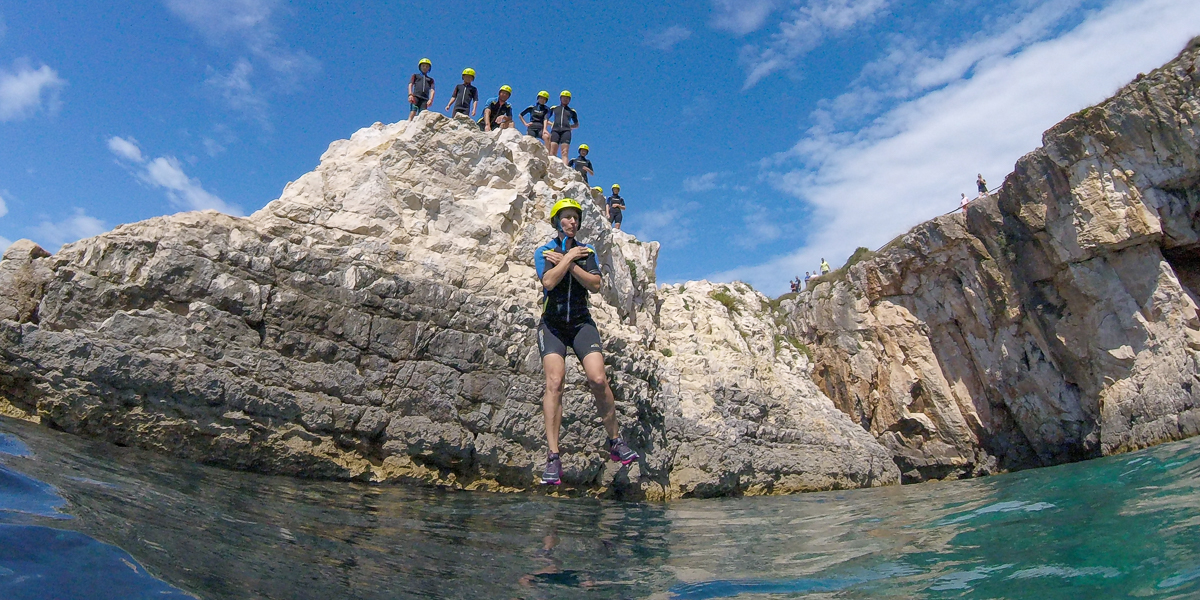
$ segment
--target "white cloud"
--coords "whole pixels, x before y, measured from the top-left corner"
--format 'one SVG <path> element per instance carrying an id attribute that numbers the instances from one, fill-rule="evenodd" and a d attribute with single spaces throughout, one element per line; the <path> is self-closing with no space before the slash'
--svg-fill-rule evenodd
<path id="1" fill-rule="evenodd" d="M 12 245 L 12 241 L 0 235 L 0 256 L 7 248 Z"/>
<path id="2" fill-rule="evenodd" d="M 173 204 L 189 210 L 201 210 L 210 209 L 236 216 L 243 216 L 244 213 L 240 207 L 226 203 L 220 198 L 204 189 L 198 180 L 188 177 L 182 168 L 182 163 L 173 156 L 160 157 L 150 160 L 145 157 L 138 146 L 135 139 L 114 136 L 108 140 L 107 146 L 117 157 L 138 166 L 137 177 L 144 182 L 165 190 L 169 199 Z"/>
<path id="3" fill-rule="evenodd" d="M 58 92 L 66 85 L 66 81 L 60 78 L 55 70 L 44 64 L 35 70 L 27 60 L 16 60 L 10 71 L 0 70 L 0 122 L 19 120 L 27 118 L 41 110 L 53 111 L 58 103 Z"/>
<path id="4" fill-rule="evenodd" d="M 276 9 L 281 3 L 277 0 L 164 0 L 167 8 L 187 23 L 211 44 L 220 48 L 233 47 L 249 55 L 239 57 L 227 72 L 212 68 L 207 81 L 233 109 L 243 112 L 256 121 L 265 125 L 267 98 L 271 93 L 294 91 L 301 79 L 320 69 L 320 63 L 303 51 L 291 48 L 280 39 L 273 21 Z"/>
<path id="5" fill-rule="evenodd" d="M 47 248 L 59 248 L 63 245 L 82 239 L 95 236 L 110 229 L 103 221 L 87 215 L 83 209 L 77 207 L 73 214 L 65 219 L 57 222 L 43 221 L 32 229 L 39 244 Z"/>
<path id="6" fill-rule="evenodd" d="M 664 52 L 670 51 L 679 43 L 687 39 L 692 35 L 692 31 L 680 25 L 673 25 L 661 31 L 647 31 L 645 35 L 644 44 Z"/>
<path id="7" fill-rule="evenodd" d="M 808 220 L 814 227 L 803 248 L 765 264 L 743 267 L 712 275 L 715 280 L 742 279 L 768 291 L 783 291 L 783 275 L 811 270 L 822 256 L 840 264 L 858 245 L 874 249 L 922 221 L 956 208 L 960 192 L 973 189 L 974 174 L 981 171 L 995 186 L 1020 156 L 1040 145 L 1041 133 L 1078 109 L 1105 99 L 1140 71 L 1148 71 L 1173 58 L 1192 36 L 1200 19 L 1200 4 L 1187 0 L 1127 0 L 1091 15 L 1074 29 L 1054 39 L 1033 44 L 1011 55 L 997 56 L 976 65 L 970 79 L 961 79 L 895 107 L 862 132 L 831 133 L 816 130 L 766 168 L 797 160 L 800 167 L 766 173 L 776 186 L 811 206 L 816 213 Z"/>
<path id="8" fill-rule="evenodd" d="M 140 163 L 145 160 L 138 145 L 136 140 L 132 138 L 123 138 L 115 136 L 108 140 L 107 144 L 109 149 L 120 158 L 131 162 Z"/>
<path id="9" fill-rule="evenodd" d="M 237 216 L 243 216 L 244 213 L 240 207 L 228 204 L 218 197 L 205 190 L 198 180 L 190 178 L 183 172 L 181 163 L 175 157 L 159 157 L 148 163 L 142 176 L 144 181 L 165 189 L 172 202 L 190 210 L 200 210 L 211 209 Z"/>
<path id="10" fill-rule="evenodd" d="M 749 89 L 767 76 L 790 65 L 819 46 L 828 35 L 843 33 L 861 23 L 871 20 L 887 7 L 889 0 L 810 0 L 790 9 L 786 19 L 763 47 L 757 46 L 748 46 L 742 49 L 742 61 L 749 71 L 743 88 Z"/>
<path id="11" fill-rule="evenodd" d="M 753 204 L 748 206 L 743 216 L 744 232 L 734 238 L 735 243 L 744 248 L 752 249 L 766 243 L 775 241 L 783 237 L 786 228 L 791 226 L 781 219 L 777 211 L 772 211 L 760 205 Z"/>
<path id="12" fill-rule="evenodd" d="M 684 248 L 692 239 L 692 222 L 688 215 L 693 214 L 700 210 L 700 206 L 697 202 L 679 203 L 670 198 L 657 210 L 639 211 L 634 225 L 628 229 L 639 239 L 659 241 L 664 248 Z"/>
<path id="13" fill-rule="evenodd" d="M 713 0 L 714 15 L 711 24 L 714 28 L 732 33 L 739 36 L 748 34 L 762 27 L 768 17 L 775 9 L 775 0 Z"/>
<path id="14" fill-rule="evenodd" d="M 214 158 L 226 150 L 225 146 L 213 139 L 208 137 L 202 137 L 202 143 L 206 152 L 209 156 Z"/>
<path id="15" fill-rule="evenodd" d="M 707 191 L 717 188 L 717 180 L 721 175 L 716 172 L 712 172 L 687 178 L 683 182 L 683 187 L 684 191 L 693 193 Z"/>

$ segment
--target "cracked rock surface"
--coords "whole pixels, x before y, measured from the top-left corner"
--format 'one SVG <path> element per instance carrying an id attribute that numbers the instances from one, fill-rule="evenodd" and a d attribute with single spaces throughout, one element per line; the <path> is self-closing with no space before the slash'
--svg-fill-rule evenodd
<path id="1" fill-rule="evenodd" d="M 604 435 L 576 359 L 569 358 L 562 443 L 565 493 L 648 499 L 793 492 L 881 485 L 900 481 L 892 454 L 832 403 L 810 380 L 808 358 L 793 344 L 778 344 L 785 328 L 770 312 L 753 311 L 768 300 L 745 286 L 669 286 L 659 292 L 653 280 L 659 246 L 611 229 L 600 210 L 603 200 L 534 140 L 511 131 L 483 133 L 470 121 L 425 112 L 414 121 L 372 126 L 330 146 L 317 169 L 287 186 L 279 198 L 246 219 L 203 211 L 151 219 L 66 246 L 53 256 L 25 240 L 11 246 L 0 265 L 0 414 L 34 420 L 66 431 L 232 468 L 298 476 L 424 483 L 460 488 L 515 492 L 532 488 L 545 456 L 541 399 L 544 379 L 534 337 L 541 289 L 534 275 L 531 253 L 553 235 L 547 210 L 564 195 L 580 199 L 586 209 L 580 239 L 595 244 L 605 277 L 603 292 L 592 296 L 623 434 L 644 458 L 622 469 L 603 454 Z"/>
<path id="2" fill-rule="evenodd" d="M 1044 134 L 1043 146 L 1022 158 L 999 190 L 972 202 L 965 216 L 957 213 L 928 221 L 836 276 L 824 278 L 786 304 L 789 331 L 814 348 L 814 379 L 835 404 L 894 453 L 906 481 L 984 474 L 1006 469 L 1048 465 L 1137 449 L 1200 434 L 1200 177 L 1200 41 L 1199 37 L 1174 61 L 1132 82 L 1107 101 L 1071 116 Z"/>

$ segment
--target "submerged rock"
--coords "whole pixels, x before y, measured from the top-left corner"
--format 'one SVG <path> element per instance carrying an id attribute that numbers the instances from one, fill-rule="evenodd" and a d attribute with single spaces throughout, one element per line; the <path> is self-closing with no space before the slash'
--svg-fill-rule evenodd
<path id="1" fill-rule="evenodd" d="M 546 457 L 541 402 L 544 380 L 534 334 L 541 291 L 532 266 L 532 251 L 552 236 L 547 210 L 564 195 L 584 200 L 582 239 L 595 244 L 605 276 L 603 292 L 592 296 L 623 434 L 645 458 L 624 469 L 602 454 L 604 435 L 576 360 L 569 359 L 562 446 L 565 483 L 577 493 L 638 498 L 784 493 L 890 484 L 900 479 L 891 453 L 832 404 L 810 381 L 806 359 L 768 312 L 736 308 L 765 306 L 767 299 L 743 286 L 669 286 L 660 292 L 653 283 L 658 246 L 611 229 L 600 210 L 603 200 L 534 140 L 511 131 L 481 133 L 473 122 L 426 112 L 410 122 L 368 127 L 330 146 L 316 170 L 287 185 L 281 197 L 246 219 L 205 211 L 151 219 L 66 246 L 53 257 L 26 241 L 13 244 L 0 266 L 0 414 L 21 415 L 67 431 L 233 468 L 311 477 L 420 482 L 462 488 L 506 491 L 530 489 Z"/>
<path id="2" fill-rule="evenodd" d="M 1132 450 L 1200 434 L 1200 320 L 1197 316 L 1200 270 L 1200 41 L 1198 37 L 1176 60 L 1126 86 L 1108 101 L 1076 113 L 1044 134 L 1043 147 L 1022 158 L 999 190 L 972 202 L 965 217 L 957 213 L 926 222 L 835 277 L 823 278 L 786 305 L 790 330 L 815 349 L 814 379 L 836 405 L 893 451 L 907 481 L 990 473 L 999 470 L 1052 464 Z"/>

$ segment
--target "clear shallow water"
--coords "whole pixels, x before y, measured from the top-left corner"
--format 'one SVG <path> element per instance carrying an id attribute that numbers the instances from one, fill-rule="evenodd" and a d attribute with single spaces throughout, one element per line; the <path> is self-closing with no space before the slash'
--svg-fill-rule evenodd
<path id="1" fill-rule="evenodd" d="M 0 598 L 280 598 L 655 598 L 659 599 L 898 598 L 1200 598 L 1200 438 L 1106 459 L 975 480 L 801 496 L 644 504 L 484 494 L 287 479 L 218 470 L 84 440 L 0 418 Z"/>

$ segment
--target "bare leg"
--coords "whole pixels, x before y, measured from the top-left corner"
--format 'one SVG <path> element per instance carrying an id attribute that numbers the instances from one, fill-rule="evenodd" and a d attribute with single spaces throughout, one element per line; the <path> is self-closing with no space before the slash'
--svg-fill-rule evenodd
<path id="1" fill-rule="evenodd" d="M 559 149 L 559 144 L 552 142 L 547 142 L 549 148 L 549 152 L 551 156 L 557 158 Z"/>
<path id="2" fill-rule="evenodd" d="M 569 162 L 570 148 L 570 144 L 560 144 L 559 148 L 561 155 L 562 161 L 564 165 Z"/>
<path id="3" fill-rule="evenodd" d="M 408 120 L 411 121 L 414 119 L 417 113 L 416 111 L 410 111 L 410 114 Z"/>
<path id="4" fill-rule="evenodd" d="M 593 394 L 598 414 L 602 418 L 609 440 L 619 437 L 619 431 L 615 414 L 615 401 L 610 387 L 608 383 L 602 353 L 598 352 L 592 352 L 584 357 L 582 362 L 587 378 L 589 387 Z"/>
<path id="5" fill-rule="evenodd" d="M 559 450 L 559 438 L 562 416 L 562 401 L 563 384 L 565 376 L 565 358 L 556 354 L 550 354 L 543 358 L 543 365 L 546 376 L 546 387 L 543 399 L 543 409 L 546 434 L 549 452 L 558 454 Z"/>
<path id="6" fill-rule="evenodd" d="M 620 230 L 621 228 L 621 222 L 618 222 L 614 224 L 614 229 Z"/>

